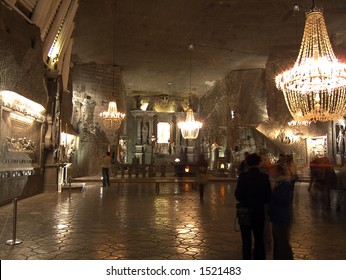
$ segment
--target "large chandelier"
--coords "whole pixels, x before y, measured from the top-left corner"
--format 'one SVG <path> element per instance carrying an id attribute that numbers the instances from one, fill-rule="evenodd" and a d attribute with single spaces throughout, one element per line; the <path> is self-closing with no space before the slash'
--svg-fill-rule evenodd
<path id="1" fill-rule="evenodd" d="M 103 124 L 106 130 L 116 130 L 120 128 L 122 121 L 125 117 L 125 113 L 118 112 L 117 107 L 117 105 L 115 101 L 111 101 L 108 105 L 108 111 L 101 112 L 100 115 L 102 119 Z M 117 4 L 117 0 L 115 0 L 114 5 L 114 24 L 113 45 L 112 59 L 113 61 L 113 82 L 112 86 L 113 94 L 113 98 L 115 95 L 115 66 L 116 68 L 115 61 L 115 56 L 116 34 L 116 26 Z"/>
<path id="2" fill-rule="evenodd" d="M 200 128 L 202 127 L 202 123 L 194 119 L 194 114 L 192 109 L 190 108 L 188 108 L 186 112 L 186 120 L 178 123 L 178 126 L 181 130 L 182 135 L 184 139 L 195 139 L 198 137 Z"/>
<path id="3" fill-rule="evenodd" d="M 289 110 L 291 114 L 296 121 L 327 121 L 342 118 L 346 112 L 346 94 L 345 90 L 346 84 L 346 64 L 338 62 L 332 49 L 328 35 L 322 9 L 314 7 L 306 14 L 306 20 L 304 33 L 298 57 L 296 62 L 293 68 L 276 76 L 276 85 L 279 90 L 282 90 Z"/>
<path id="4" fill-rule="evenodd" d="M 186 118 L 184 122 L 179 122 L 178 124 L 178 128 L 182 129 L 181 130 L 182 135 L 184 139 L 195 139 L 198 137 L 200 128 L 202 127 L 202 123 L 198 121 L 195 120 L 193 110 L 189 107 L 186 111 Z M 191 93 L 191 76 L 192 70 L 191 55 L 191 51 L 192 51 L 194 47 L 192 43 L 190 44 L 189 45 L 189 52 L 190 72 L 190 95 Z"/>
<path id="5" fill-rule="evenodd" d="M 101 116 L 104 127 L 108 130 L 116 130 L 120 128 L 123 118 L 124 120 L 125 115 L 124 113 L 118 112 L 116 102 L 112 101 L 110 101 L 108 107 L 108 111 L 101 112 L 100 114 L 100 118 Z"/>

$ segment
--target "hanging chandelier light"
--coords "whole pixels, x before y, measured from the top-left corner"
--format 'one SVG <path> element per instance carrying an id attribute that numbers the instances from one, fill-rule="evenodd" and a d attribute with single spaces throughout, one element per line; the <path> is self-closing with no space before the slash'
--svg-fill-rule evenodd
<path id="1" fill-rule="evenodd" d="M 195 120 L 193 111 L 189 103 L 189 107 L 186 111 L 186 117 L 185 121 L 181 122 L 178 123 L 178 128 L 182 129 L 181 130 L 182 135 L 184 139 L 195 139 L 197 138 L 199 134 L 199 130 L 200 130 L 202 126 L 201 122 Z M 191 93 L 191 68 L 192 70 L 191 63 L 191 52 L 194 48 L 193 44 L 189 44 L 189 48 L 190 74 L 190 95 Z"/>
<path id="2" fill-rule="evenodd" d="M 115 101 L 110 101 L 108 105 L 108 110 L 100 113 L 100 117 L 102 118 L 102 122 L 106 130 L 116 130 L 120 128 L 122 121 L 125 117 L 125 113 L 118 112 L 117 107 L 117 105 Z M 112 88 L 113 92 L 112 94 L 114 99 L 115 93 L 115 67 L 116 69 L 115 61 L 115 54 L 116 32 L 116 15 L 117 1 L 115 1 L 114 8 L 115 6 L 114 15 L 114 24 L 113 45 L 113 57 L 112 59 L 113 63 L 112 67 L 113 67 L 113 81 Z"/>
<path id="3" fill-rule="evenodd" d="M 123 118 L 124 120 L 125 114 L 117 111 L 117 106 L 116 102 L 112 101 L 110 101 L 108 107 L 108 111 L 105 111 L 99 114 L 102 119 L 104 127 L 108 130 L 116 130 L 120 128 Z"/>
<path id="4" fill-rule="evenodd" d="M 298 57 L 296 63 L 291 69 L 276 76 L 276 85 L 278 89 L 283 91 L 284 97 L 291 114 L 296 121 L 323 121 L 321 122 L 342 118 L 346 112 L 346 64 L 339 63 L 332 49 L 326 27 L 322 9 L 317 8 L 313 2 L 313 6 L 311 10 L 306 13 L 306 20 L 304 33 Z"/>
<path id="5" fill-rule="evenodd" d="M 194 116 L 193 110 L 190 108 L 188 108 L 186 112 L 186 119 L 184 122 L 180 122 L 179 121 L 178 126 L 181 130 L 182 135 L 184 139 L 195 139 L 198 137 L 200 128 L 202 127 L 202 123 L 198 121 L 195 121 Z"/>

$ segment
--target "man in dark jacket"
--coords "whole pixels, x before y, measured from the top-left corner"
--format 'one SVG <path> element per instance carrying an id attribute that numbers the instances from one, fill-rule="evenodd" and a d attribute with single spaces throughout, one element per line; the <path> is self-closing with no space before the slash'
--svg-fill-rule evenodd
<path id="1" fill-rule="evenodd" d="M 239 175 L 235 192 L 235 196 L 241 207 L 248 209 L 249 215 L 248 222 L 243 223 L 240 219 L 239 221 L 242 240 L 242 249 L 243 259 L 266 259 L 265 253 L 264 238 L 265 204 L 269 203 L 271 198 L 271 186 L 269 178 L 267 174 L 263 173 L 259 170 L 259 166 L 261 159 L 257 154 L 254 153 L 249 155 L 247 159 L 248 171 L 244 172 Z M 254 250 L 252 255 L 252 233 L 254 238 Z"/>

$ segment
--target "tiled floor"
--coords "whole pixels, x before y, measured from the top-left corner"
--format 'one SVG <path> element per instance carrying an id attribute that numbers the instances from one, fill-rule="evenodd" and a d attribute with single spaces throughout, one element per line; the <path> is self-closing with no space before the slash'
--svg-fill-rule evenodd
<path id="1" fill-rule="evenodd" d="M 207 259 L 241 259 L 241 248 L 240 235 L 235 224 L 235 215 L 234 182 L 228 183 L 217 182 L 209 184 L 206 188 L 204 200 L 200 201 L 198 191 L 190 186 L 173 183 L 161 185 L 159 194 L 155 193 L 155 184 L 139 184 L 116 186 L 102 188 L 99 183 L 88 182 L 82 192 L 73 190 L 70 201 L 68 190 L 61 193 L 46 193 L 18 201 L 17 239 L 24 241 L 18 245 L 5 245 L 6 240 L 12 239 L 12 204 L 0 207 L 0 259 L 6 260 L 31 259 L 56 259 L 60 260 L 71 259 L 123 259 L 127 260 L 140 259 L 172 259 L 176 260 Z M 326 206 L 319 192 L 308 192 L 306 183 L 297 183 L 294 201 L 294 219 L 291 238 L 295 259 L 346 259 L 346 208 L 337 209 L 334 192 L 331 209 Z M 267 258 L 272 259 L 269 241 Z"/>

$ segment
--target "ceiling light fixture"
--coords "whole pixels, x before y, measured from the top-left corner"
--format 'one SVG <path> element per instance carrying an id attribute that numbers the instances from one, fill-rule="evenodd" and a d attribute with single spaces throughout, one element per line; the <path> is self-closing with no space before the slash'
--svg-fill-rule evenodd
<path id="1" fill-rule="evenodd" d="M 306 13 L 306 20 L 304 33 L 298 57 L 296 63 L 291 69 L 276 76 L 276 85 L 279 90 L 282 90 L 289 110 L 291 114 L 296 121 L 324 121 L 339 119 L 346 113 L 346 64 L 339 63 L 332 49 L 326 27 L 322 9 L 317 8 L 313 2 L 313 6 L 311 10 Z"/>
<path id="2" fill-rule="evenodd" d="M 200 128 L 202 127 L 202 123 L 198 121 L 195 120 L 193 111 L 191 107 L 190 106 L 190 100 L 189 102 L 189 107 L 186 111 L 186 118 L 184 122 L 180 122 L 179 121 L 178 126 L 181 130 L 182 135 L 184 139 L 195 139 L 198 137 Z M 190 71 L 190 96 L 191 94 L 191 68 L 192 70 L 191 63 L 191 53 L 194 47 L 192 43 L 189 46 L 189 51 Z"/>
<path id="3" fill-rule="evenodd" d="M 18 112 L 18 113 L 36 120 L 36 121 L 43 122 L 45 119 L 45 109 L 42 105 L 31 100 L 23 96 L 16 93 L 16 92 L 4 90 L 5 91 L 0 91 L 0 106 L 2 106 L 6 107 L 10 111 Z"/>
<path id="4" fill-rule="evenodd" d="M 102 119 L 103 124 L 107 131 L 108 130 L 117 130 L 120 128 L 122 121 L 125 117 L 125 113 L 118 112 L 117 107 L 117 105 L 115 101 L 111 101 L 108 105 L 108 110 L 100 113 L 100 116 Z M 115 9 L 114 10 L 114 24 L 113 45 L 113 66 L 112 64 L 113 70 L 113 77 L 112 92 L 113 98 L 115 98 L 115 67 L 116 69 L 115 60 L 116 38 L 116 20 L 117 4 L 117 0 L 115 0 L 114 5 Z"/>
<path id="5" fill-rule="evenodd" d="M 119 129 L 121 125 L 123 118 L 124 120 L 125 115 L 124 113 L 118 112 L 116 102 L 112 101 L 108 103 L 108 111 L 103 111 L 105 112 L 100 113 L 101 118 L 102 116 L 103 124 L 106 129 Z"/>

